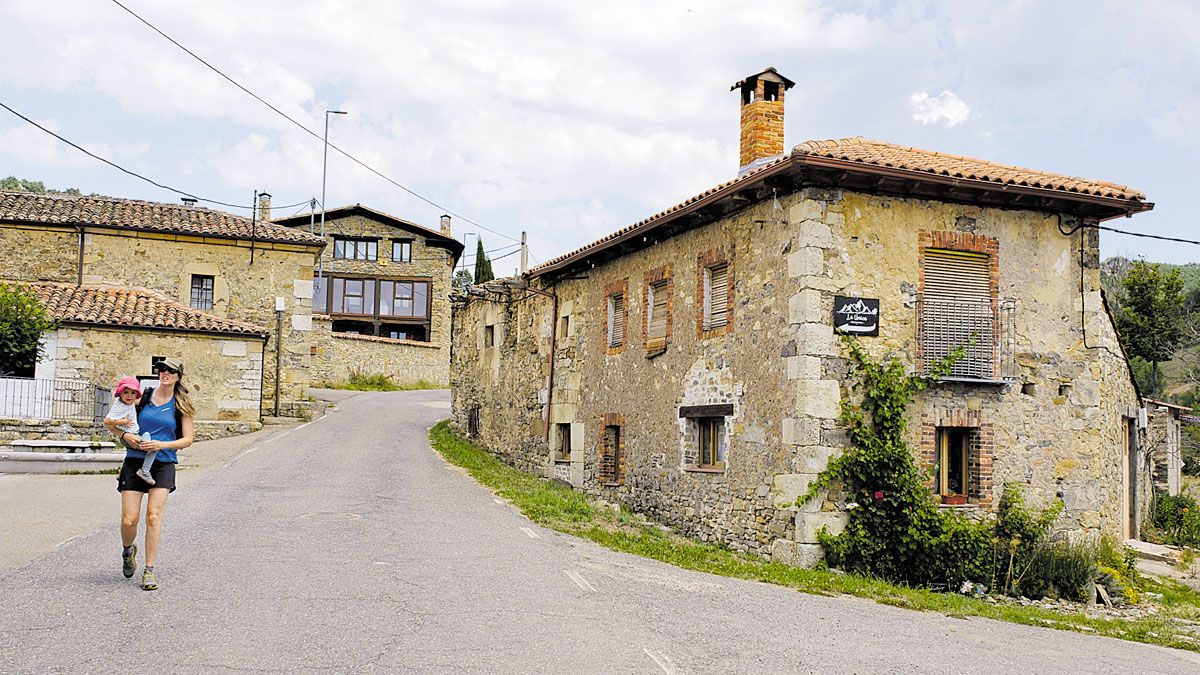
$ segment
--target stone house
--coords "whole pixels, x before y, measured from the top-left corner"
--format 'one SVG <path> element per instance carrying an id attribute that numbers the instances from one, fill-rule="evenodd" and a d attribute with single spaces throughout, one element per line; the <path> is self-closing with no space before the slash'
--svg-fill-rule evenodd
<path id="1" fill-rule="evenodd" d="M 996 508 L 1004 483 L 1022 483 L 1032 504 L 1063 499 L 1062 527 L 1072 533 L 1133 537 L 1148 505 L 1138 395 L 1100 289 L 1098 222 L 1151 209 L 1143 194 L 1126 187 L 857 138 L 801 143 L 785 154 L 782 138 L 784 97 L 792 83 L 770 68 L 735 84 L 741 103 L 741 175 L 522 275 L 478 287 L 456 303 L 452 379 L 454 419 L 458 425 L 517 467 L 568 481 L 579 489 L 624 504 L 701 538 L 799 565 L 819 559 L 818 530 L 844 526 L 846 497 L 826 493 L 798 508 L 794 501 L 848 442 L 837 422 L 840 401 L 853 396 L 847 361 L 836 332 L 850 333 L 876 358 L 894 354 L 920 372 L 961 344 L 967 353 L 940 383 L 919 395 L 911 408 L 910 441 L 929 474 L 929 489 L 945 506 L 982 517 Z"/>
<path id="2" fill-rule="evenodd" d="M 93 383 L 110 390 L 121 376 L 132 374 L 156 386 L 158 377 L 150 371 L 153 363 L 166 356 L 181 356 L 185 361 L 185 382 L 191 390 L 196 408 L 196 434 L 201 439 L 245 432 L 257 427 L 261 414 L 264 353 L 271 331 L 265 327 L 220 317 L 204 312 L 149 291 L 45 282 L 27 284 L 60 326 L 45 338 L 45 354 L 36 367 L 35 378 L 40 380 L 69 379 Z M 67 415 L 79 421 L 80 415 Z"/>
<path id="3" fill-rule="evenodd" d="M 313 382 L 343 382 L 354 372 L 389 375 L 397 383 L 426 382 L 443 385 L 448 384 L 450 357 L 450 293 L 454 268 L 464 245 L 451 237 L 450 216 L 442 216 L 439 232 L 364 206 L 357 204 L 328 210 L 325 214 L 326 243 L 315 277 L 312 376 Z M 274 220 L 274 224 L 297 230 L 318 230 L 320 213 Z"/>
<path id="4" fill-rule="evenodd" d="M 1152 477 L 1154 490 L 1160 494 L 1179 495 L 1182 488 L 1182 433 L 1181 420 L 1191 412 L 1191 408 L 1168 403 L 1144 397 L 1143 401 L 1147 416 L 1146 448 L 1147 470 Z"/>
<path id="5" fill-rule="evenodd" d="M 275 412 L 276 362 L 279 367 L 279 412 L 284 415 L 301 415 L 305 409 L 312 341 L 311 305 L 314 263 L 324 243 L 319 237 L 259 220 L 185 204 L 170 204 L 94 196 L 0 192 L 0 277 L 24 282 L 50 282 L 129 293 L 126 297 L 155 297 L 196 312 L 180 316 L 206 326 L 209 317 L 251 327 L 248 334 L 270 333 L 265 355 L 257 337 L 238 340 L 193 339 L 180 345 L 190 349 L 178 354 L 187 364 L 208 362 L 212 349 L 231 358 L 266 359 L 265 364 L 229 366 L 260 371 L 259 395 L 218 398 L 209 421 L 242 421 Z M 154 352 L 141 354 L 146 363 L 129 365 L 134 374 L 148 374 Z M 96 338 L 95 346 L 116 349 L 113 339 Z M 108 355 L 114 363 L 123 363 L 127 355 L 118 351 Z M 98 330 L 94 324 L 81 323 L 77 330 Z M 189 367 L 189 377 L 201 374 Z"/>

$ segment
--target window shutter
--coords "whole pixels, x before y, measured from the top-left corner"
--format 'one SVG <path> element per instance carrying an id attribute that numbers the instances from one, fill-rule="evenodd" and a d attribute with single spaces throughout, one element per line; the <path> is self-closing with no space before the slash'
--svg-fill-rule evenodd
<path id="1" fill-rule="evenodd" d="M 721 264 L 707 269 L 706 280 L 706 304 L 705 313 L 707 319 L 705 329 L 708 330 L 725 326 L 727 322 L 728 300 L 728 264 Z"/>
<path id="2" fill-rule="evenodd" d="M 658 283 L 650 286 L 650 300 L 648 310 L 650 312 L 647 332 L 648 338 L 663 338 L 666 334 L 668 307 L 667 283 Z"/>
<path id="3" fill-rule="evenodd" d="M 613 295 L 612 338 L 609 345 L 616 347 L 624 344 L 625 328 L 625 316 L 624 299 L 623 294 Z"/>
<path id="4" fill-rule="evenodd" d="M 966 354 L 954 364 L 950 374 L 957 377 L 990 378 L 994 371 L 995 341 L 995 324 L 989 258 L 986 254 L 949 250 L 927 249 L 925 253 L 924 281 L 921 316 L 921 336 L 925 367 L 930 367 L 960 346 L 966 346 Z"/>

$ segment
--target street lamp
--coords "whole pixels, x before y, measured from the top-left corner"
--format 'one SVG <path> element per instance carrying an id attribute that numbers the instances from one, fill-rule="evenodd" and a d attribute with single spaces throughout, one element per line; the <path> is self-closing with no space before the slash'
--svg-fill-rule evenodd
<path id="1" fill-rule="evenodd" d="M 325 113 L 325 120 L 322 182 L 321 203 L 322 208 L 321 219 L 321 237 L 324 242 L 325 236 L 326 187 L 327 168 L 329 117 L 330 114 L 335 114 L 344 115 L 349 113 L 344 111 L 332 110 L 327 110 Z M 318 278 L 323 285 L 323 253 L 319 257 Z"/>

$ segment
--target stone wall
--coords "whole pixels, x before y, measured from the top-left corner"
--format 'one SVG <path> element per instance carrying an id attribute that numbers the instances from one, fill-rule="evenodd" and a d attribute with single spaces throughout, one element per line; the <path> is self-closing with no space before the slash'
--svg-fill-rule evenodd
<path id="1" fill-rule="evenodd" d="M 1066 507 L 1060 526 L 1078 534 L 1127 534 L 1146 502 L 1130 505 L 1129 475 L 1141 476 L 1142 456 L 1124 444 L 1139 403 L 1099 292 L 1098 243 L 1093 230 L 1084 243 L 1082 294 L 1078 238 L 1059 234 L 1056 216 L 809 188 L 778 197 L 783 212 L 764 202 L 546 285 L 559 298 L 558 316 L 542 296 L 474 298 L 456 310 L 452 378 L 454 419 L 465 429 L 472 410 L 479 410 L 479 440 L 518 467 L 566 479 L 581 489 L 631 506 L 705 540 L 807 564 L 820 557 L 815 535 L 822 526 L 835 531 L 846 521 L 843 496 L 829 493 L 799 508 L 792 503 L 847 442 L 836 421 L 840 400 L 849 394 L 848 366 L 832 329 L 834 294 L 880 299 L 880 336 L 859 339 L 877 359 L 893 354 L 913 365 L 919 353 L 916 302 L 921 289 L 923 246 L 982 247 L 991 253 L 996 294 L 1016 302 L 1012 383 L 945 383 L 924 392 L 913 404 L 909 440 L 920 461 L 929 462 L 921 446 L 939 425 L 974 428 L 972 467 L 977 483 L 968 509 L 984 514 L 995 506 L 1005 482 L 1022 483 L 1034 507 L 1062 497 Z M 681 417 L 681 407 L 724 405 L 725 463 L 718 471 L 694 467 L 695 421 Z M 718 255 L 729 261 L 731 329 L 725 332 L 702 330 L 702 270 Z M 644 323 L 647 284 L 660 280 L 670 265 L 673 319 L 665 350 L 630 328 Z M 599 481 L 602 420 L 624 416 L 624 474 L 615 486 Z M 614 350 L 605 342 L 606 291 L 624 285 L 626 289 L 627 343 Z M 572 446 L 569 457 L 558 451 L 559 434 L 546 434 L 546 415 L 552 424 L 567 424 Z M 550 388 L 551 328 L 567 325 L 555 338 L 553 384 Z M 1139 482 L 1135 498 L 1149 494 Z"/>
<path id="2" fill-rule="evenodd" d="M 0 419 L 0 444 L 15 440 L 83 440 L 110 441 L 117 442 L 104 425 L 74 421 L 55 421 L 8 419 Z M 262 425 L 256 421 L 251 422 L 233 421 L 209 421 L 197 420 L 195 423 L 194 438 L 196 442 L 249 433 L 261 429 Z"/>
<path id="3" fill-rule="evenodd" d="M 151 356 L 179 355 L 184 361 L 183 383 L 188 386 L 198 422 L 233 424 L 248 429 L 258 424 L 260 413 L 263 357 L 261 340 L 252 338 L 222 338 L 190 333 L 162 333 L 134 330 L 117 330 L 65 326 L 58 329 L 48 340 L 54 351 L 39 366 L 39 377 L 84 380 L 112 390 L 123 375 L 151 376 Z"/>
<path id="4" fill-rule="evenodd" d="M 1147 457 L 1155 491 L 1164 494 L 1177 495 L 1181 492 L 1182 464 L 1181 424 L 1176 409 L 1154 403 L 1148 403 Z"/>
<path id="5" fill-rule="evenodd" d="M 314 350 L 311 369 L 311 380 L 316 384 L 332 384 L 347 382 L 352 372 L 387 375 L 398 384 L 412 384 L 421 381 L 444 386 L 448 384 L 449 362 L 449 348 L 440 344 L 362 335 L 343 334 L 331 332 L 331 319 L 325 315 L 315 315 L 313 328 Z"/>

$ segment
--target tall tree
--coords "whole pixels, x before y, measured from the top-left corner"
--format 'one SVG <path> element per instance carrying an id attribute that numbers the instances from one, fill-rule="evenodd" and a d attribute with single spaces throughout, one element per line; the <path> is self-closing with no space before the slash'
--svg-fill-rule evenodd
<path id="1" fill-rule="evenodd" d="M 474 283 L 478 284 L 493 280 L 495 278 L 492 268 L 491 262 L 487 257 L 481 239 L 477 239 L 477 249 L 474 276 Z"/>
<path id="2" fill-rule="evenodd" d="M 0 283 L 0 375 L 24 377 L 32 376 L 37 361 L 43 349 L 41 340 L 44 333 L 55 328 L 56 324 L 33 293 L 20 286 Z"/>
<path id="3" fill-rule="evenodd" d="M 454 290 L 460 293 L 464 293 L 467 286 L 471 285 L 473 282 L 473 274 L 464 268 L 460 268 L 455 273 L 452 280 L 452 283 Z"/>
<path id="4" fill-rule="evenodd" d="M 1116 320 L 1122 343 L 1128 353 L 1149 363 L 1148 382 L 1138 382 L 1149 395 L 1160 395 L 1161 383 L 1158 364 L 1170 360 L 1181 345 L 1185 336 L 1185 302 L 1183 294 L 1183 281 L 1178 269 L 1172 269 L 1164 274 L 1158 265 L 1136 260 L 1130 267 L 1122 282 L 1125 297 Z"/>

